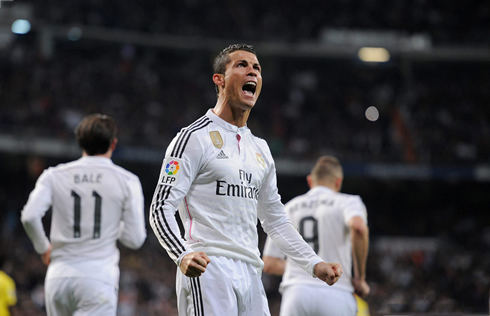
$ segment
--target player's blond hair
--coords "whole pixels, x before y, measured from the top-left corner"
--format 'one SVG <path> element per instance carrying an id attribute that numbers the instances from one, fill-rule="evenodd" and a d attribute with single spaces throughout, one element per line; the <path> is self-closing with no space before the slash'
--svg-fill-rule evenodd
<path id="1" fill-rule="evenodd" d="M 316 182 L 323 182 L 321 181 L 334 182 L 338 178 L 343 178 L 343 170 L 341 165 L 338 159 L 334 157 L 330 156 L 322 156 L 318 158 L 311 172 L 312 179 Z"/>

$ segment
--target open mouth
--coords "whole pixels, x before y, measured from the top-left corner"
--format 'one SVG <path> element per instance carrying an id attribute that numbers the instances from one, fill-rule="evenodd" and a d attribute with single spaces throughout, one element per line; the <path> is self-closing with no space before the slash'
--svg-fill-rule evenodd
<path id="1" fill-rule="evenodd" d="M 250 82 L 246 82 L 242 88 L 242 89 L 247 96 L 253 96 L 255 94 L 256 88 L 256 83 L 252 81 L 248 81 Z"/>

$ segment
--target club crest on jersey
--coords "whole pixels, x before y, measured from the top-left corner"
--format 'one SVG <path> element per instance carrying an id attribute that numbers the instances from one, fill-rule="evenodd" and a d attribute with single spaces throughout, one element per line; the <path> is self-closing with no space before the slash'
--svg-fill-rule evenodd
<path id="1" fill-rule="evenodd" d="M 256 153 L 256 159 L 260 166 L 264 169 L 266 168 L 266 164 L 265 161 L 261 155 L 262 154 Z"/>
<path id="2" fill-rule="evenodd" d="M 160 182 L 165 185 L 173 186 L 177 181 L 177 180 L 181 173 L 181 167 L 182 165 L 181 160 L 175 158 L 169 157 L 164 161 L 163 166 L 162 174 Z"/>
<path id="3" fill-rule="evenodd" d="M 222 138 L 219 132 L 220 131 L 210 131 L 209 134 L 213 144 L 216 148 L 220 149 L 223 147 L 224 143 Z"/>

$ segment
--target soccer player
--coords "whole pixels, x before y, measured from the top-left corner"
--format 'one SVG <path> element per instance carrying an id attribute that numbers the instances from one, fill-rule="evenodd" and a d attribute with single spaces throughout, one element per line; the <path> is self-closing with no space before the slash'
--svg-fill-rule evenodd
<path id="1" fill-rule="evenodd" d="M 369 240 L 369 236 L 366 207 L 359 196 L 339 193 L 343 179 L 343 171 L 340 163 L 336 158 L 329 156 L 322 156 L 317 161 L 311 172 L 307 177 L 307 181 L 311 189 L 305 194 L 295 198 L 286 204 L 286 212 L 303 237 L 322 258 L 341 263 L 344 269 L 344 273 L 341 279 L 332 287 L 326 287 L 322 282 L 308 277 L 303 270 L 279 249 L 275 245 L 269 237 L 266 241 L 263 254 L 264 272 L 284 276 L 280 285 L 282 296 L 280 312 L 281 316 L 293 315 L 298 316 L 317 315 L 356 316 L 357 304 L 353 292 L 364 298 L 371 291 L 365 280 Z M 351 272 L 353 266 L 354 277 Z"/>
<path id="2" fill-rule="evenodd" d="M 177 269 L 177 294 L 179 315 L 211 315 L 215 316 L 244 315 L 270 315 L 267 300 L 261 279 L 262 263 L 258 248 L 257 217 L 264 229 L 286 253 L 302 267 L 311 278 L 317 277 L 331 285 L 339 279 L 342 272 L 342 265 L 323 262 L 300 236 L 287 217 L 277 191 L 275 165 L 266 141 L 254 136 L 245 124 L 260 94 L 262 86 L 261 66 L 252 46 L 244 44 L 235 44 L 225 48 L 215 59 L 213 80 L 218 94 L 216 105 L 202 117 L 178 133 L 167 149 L 150 210 L 150 223 L 161 244 L 180 269 Z M 175 216 L 177 208 L 185 229 L 185 240 L 181 237 Z"/>
<path id="3" fill-rule="evenodd" d="M 12 313 L 11 308 L 17 303 L 17 299 L 15 283 L 13 279 L 8 275 L 4 271 L 0 270 L 0 316 L 10 316 Z M 0 269 L 2 269 L 4 261 L 3 257 L 4 256 L 0 255 Z"/>
<path id="4" fill-rule="evenodd" d="M 113 163 L 111 158 L 117 142 L 116 134 L 117 130 L 114 120 L 106 115 L 94 114 L 84 118 L 74 131 L 79 145 L 83 151 L 83 156 L 77 160 L 46 169 L 39 178 L 22 212 L 21 221 L 37 252 L 48 267 L 45 284 L 45 293 L 47 314 L 51 316 L 70 315 L 98 315 L 103 316 L 116 315 L 119 278 L 119 251 L 116 245 L 117 240 L 127 247 L 134 249 L 141 247 L 146 238 L 143 191 L 139 178 L 132 173 Z M 51 232 L 48 240 L 43 227 L 42 218 L 50 207 L 52 209 Z"/>

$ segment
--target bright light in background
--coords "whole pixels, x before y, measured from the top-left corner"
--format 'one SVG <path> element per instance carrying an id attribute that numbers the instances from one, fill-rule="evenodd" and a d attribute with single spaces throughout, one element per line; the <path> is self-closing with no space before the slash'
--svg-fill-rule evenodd
<path id="1" fill-rule="evenodd" d="M 377 108 L 373 106 L 371 106 L 366 109 L 365 114 L 366 118 L 371 121 L 376 121 L 379 117 L 379 113 Z"/>
<path id="2" fill-rule="evenodd" d="M 11 31 L 16 34 L 26 34 L 30 31 L 31 27 L 31 25 L 29 21 L 23 19 L 19 19 L 15 21 L 14 21 L 11 27 Z"/>
<path id="3" fill-rule="evenodd" d="M 387 49 L 378 47 L 364 47 L 359 50 L 358 55 L 358 56 L 362 61 L 367 62 L 386 62 L 390 60 L 390 54 Z"/>
<path id="4" fill-rule="evenodd" d="M 82 30 L 78 27 L 72 27 L 72 28 L 68 30 L 67 34 L 67 38 L 72 41 L 76 41 L 80 39 L 82 35 Z"/>

